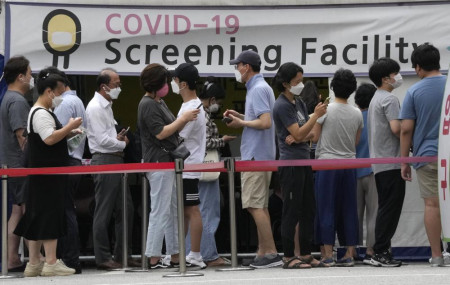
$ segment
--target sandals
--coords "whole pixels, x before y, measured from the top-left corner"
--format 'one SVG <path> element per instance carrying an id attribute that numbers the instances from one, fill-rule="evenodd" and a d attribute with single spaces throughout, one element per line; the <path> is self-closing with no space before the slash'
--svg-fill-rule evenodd
<path id="1" fill-rule="evenodd" d="M 313 256 L 311 256 L 307 258 L 300 258 L 300 260 L 301 260 L 307 264 L 311 265 L 312 268 L 327 268 L 330 267 L 321 261 L 318 262 L 320 263 L 312 263 L 314 259 Z"/>
<path id="2" fill-rule="evenodd" d="M 288 260 L 289 261 L 284 262 L 283 267 L 283 269 L 309 269 L 312 267 L 310 266 L 301 266 L 304 265 L 308 265 L 308 263 L 304 262 L 304 261 L 297 257 L 294 257 Z M 295 260 L 299 261 L 299 262 L 292 264 Z"/>

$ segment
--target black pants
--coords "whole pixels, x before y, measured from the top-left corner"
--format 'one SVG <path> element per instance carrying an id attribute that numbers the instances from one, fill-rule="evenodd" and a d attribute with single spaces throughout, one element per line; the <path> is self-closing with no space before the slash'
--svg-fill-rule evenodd
<path id="1" fill-rule="evenodd" d="M 308 166 L 302 167 L 280 167 L 279 170 L 281 188 L 283 193 L 283 206 L 281 230 L 284 255 L 287 257 L 294 257 L 294 244 L 295 228 L 298 222 L 300 230 L 299 229 L 300 255 L 310 255 L 312 246 L 314 225 L 315 209 L 315 197 L 312 168 Z"/>
<path id="2" fill-rule="evenodd" d="M 57 251 L 57 256 L 64 261 L 65 264 L 70 265 L 75 265 L 79 263 L 80 250 L 80 246 L 78 224 L 76 215 L 75 211 L 74 196 L 79 186 L 81 179 L 81 175 L 69 175 L 68 182 L 67 193 L 65 203 L 65 208 L 67 228 L 67 235 L 59 239 L 58 238 Z M 81 161 L 73 158 L 69 158 L 69 166 L 81 166 Z"/>
<path id="3" fill-rule="evenodd" d="M 395 233 L 398 224 L 402 209 L 405 193 L 405 182 L 402 178 L 400 169 L 392 170 L 385 171 L 375 174 L 376 183 L 378 195 L 378 209 L 375 228 L 375 243 L 373 247 L 375 253 L 381 253 L 387 250 L 391 247 L 391 240 Z"/>

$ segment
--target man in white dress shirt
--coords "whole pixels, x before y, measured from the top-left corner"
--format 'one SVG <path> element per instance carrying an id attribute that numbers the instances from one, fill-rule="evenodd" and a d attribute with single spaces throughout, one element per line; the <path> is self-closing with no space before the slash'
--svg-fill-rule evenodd
<path id="1" fill-rule="evenodd" d="M 116 71 L 112 69 L 106 68 L 101 71 L 96 80 L 97 86 L 97 90 L 94 96 L 86 108 L 87 128 L 87 134 L 89 147 L 92 154 L 91 165 L 118 164 L 123 163 L 124 149 L 129 142 L 124 129 L 118 134 L 115 127 L 116 123 L 113 115 L 112 106 L 112 100 L 117 99 L 120 93 L 120 78 Z M 93 239 L 95 258 L 98 270 L 110 270 L 121 268 L 121 264 L 116 261 L 121 261 L 122 257 L 122 234 L 123 230 L 122 211 L 121 174 L 94 174 L 95 191 L 95 199 L 96 205 L 94 213 L 93 226 Z M 112 259 L 110 248 L 110 239 L 108 233 L 108 227 L 113 214 L 115 218 L 115 241 L 114 254 L 115 260 Z M 131 240 L 132 221 L 133 205 L 132 207 L 131 195 L 128 194 L 129 240 Z"/>

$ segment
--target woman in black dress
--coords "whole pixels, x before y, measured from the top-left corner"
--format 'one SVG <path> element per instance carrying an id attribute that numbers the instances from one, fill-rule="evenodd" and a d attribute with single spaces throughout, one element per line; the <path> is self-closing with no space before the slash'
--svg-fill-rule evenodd
<path id="1" fill-rule="evenodd" d="M 67 267 L 62 261 L 56 259 L 57 239 L 66 234 L 64 205 L 67 183 L 67 175 L 30 175 L 29 180 L 29 187 L 26 202 L 26 211 L 15 230 L 16 234 L 29 240 L 29 261 L 24 272 L 25 277 L 64 275 L 74 274 L 75 270 Z M 43 70 L 39 75 L 37 86 L 39 98 L 31 110 L 28 119 L 28 164 L 30 168 L 41 167 L 48 167 L 67 166 L 68 152 L 66 138 L 76 133 L 81 123 L 81 118 L 72 118 L 64 128 L 50 109 L 59 104 L 62 100 L 60 96 L 64 79 L 58 75 L 50 74 Z M 40 260 L 40 250 L 43 245 L 45 253 L 45 263 Z"/>

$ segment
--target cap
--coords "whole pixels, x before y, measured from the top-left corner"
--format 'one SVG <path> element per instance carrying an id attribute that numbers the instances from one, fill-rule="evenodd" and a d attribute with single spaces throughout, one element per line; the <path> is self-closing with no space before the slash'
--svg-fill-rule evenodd
<path id="1" fill-rule="evenodd" d="M 261 65 L 261 61 L 260 57 L 257 53 L 252 50 L 247 50 L 245 51 L 244 51 L 235 59 L 229 61 L 230 64 L 232 65 L 237 64 L 241 62 L 247 64 L 253 65 L 255 66 L 259 66 Z"/>
<path id="2" fill-rule="evenodd" d="M 177 77 L 181 80 L 179 81 L 193 82 L 197 81 L 199 79 L 199 75 L 198 70 L 193 64 L 189 63 L 182 63 L 174 70 L 170 70 L 170 73 L 172 77 Z"/>

